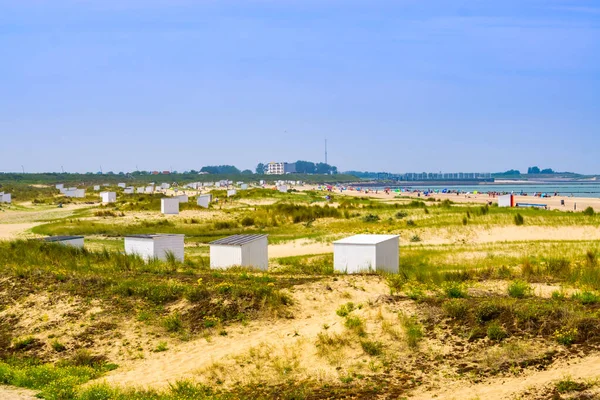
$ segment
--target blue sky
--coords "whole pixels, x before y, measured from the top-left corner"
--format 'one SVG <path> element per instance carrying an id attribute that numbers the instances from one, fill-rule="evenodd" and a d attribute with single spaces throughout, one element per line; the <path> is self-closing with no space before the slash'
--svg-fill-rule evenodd
<path id="1" fill-rule="evenodd" d="M 501 1 L 393 0 L 96 0 L 0 0 L 0 171 L 59 171 L 62 165 L 67 171 L 132 170 L 197 169 L 204 165 L 227 164 L 253 169 L 259 161 L 323 160 L 323 141 L 329 139 L 329 162 L 342 170 L 431 171 L 498 171 L 513 168 L 526 169 L 529 165 L 589 173 L 600 173 L 600 0 L 507 0 Z"/>

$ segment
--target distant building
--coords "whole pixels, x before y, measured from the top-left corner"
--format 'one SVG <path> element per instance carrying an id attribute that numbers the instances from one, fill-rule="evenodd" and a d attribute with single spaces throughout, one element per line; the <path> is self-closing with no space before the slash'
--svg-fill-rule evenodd
<path id="1" fill-rule="evenodd" d="M 296 173 L 296 163 L 276 162 L 271 162 L 267 164 L 266 175 L 281 175 L 293 173 Z"/>

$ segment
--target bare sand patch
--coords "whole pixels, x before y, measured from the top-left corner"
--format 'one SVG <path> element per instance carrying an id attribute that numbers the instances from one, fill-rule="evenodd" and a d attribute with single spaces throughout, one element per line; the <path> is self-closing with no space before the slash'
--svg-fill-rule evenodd
<path id="1" fill-rule="evenodd" d="M 32 234 L 28 234 L 27 231 L 40 224 L 41 223 L 21 223 L 19 224 L 0 224 L 0 240 L 12 240 L 25 237 L 36 236 Z"/>
<path id="2" fill-rule="evenodd" d="M 0 385 L 0 399 L 7 400 L 37 400 L 36 392 L 27 389 L 15 388 L 7 386 Z"/>
<path id="3" fill-rule="evenodd" d="M 202 381 L 210 378 L 215 369 L 220 367 L 234 368 L 235 361 L 248 356 L 249 349 L 265 349 L 274 354 L 286 354 L 291 357 L 296 352 L 308 375 L 314 376 L 317 372 L 325 377 L 336 376 L 337 371 L 323 360 L 317 358 L 314 353 L 314 341 L 318 333 L 326 326 L 335 331 L 342 328 L 342 319 L 334 312 L 340 305 L 349 301 L 360 302 L 375 301 L 381 294 L 388 291 L 385 281 L 380 278 L 355 276 L 316 282 L 294 288 L 291 294 L 294 298 L 293 319 L 281 319 L 253 321 L 246 325 L 238 324 L 227 327 L 227 336 L 216 336 L 205 339 L 198 339 L 174 346 L 172 350 L 149 355 L 146 359 L 124 362 L 119 369 L 109 373 L 102 380 L 114 385 L 144 387 L 163 387 L 178 380 L 188 378 Z"/>
<path id="4" fill-rule="evenodd" d="M 537 372 L 529 371 L 518 377 L 510 378 L 511 377 L 492 378 L 481 383 L 473 384 L 466 380 L 461 380 L 439 383 L 443 388 L 437 391 L 419 391 L 409 398 L 417 400 L 426 400 L 434 398 L 447 399 L 488 399 L 492 400 L 501 399 L 512 399 L 521 393 L 544 386 L 569 376 L 573 379 L 594 379 L 600 377 L 600 356 L 596 353 L 578 360 L 570 360 L 561 362 L 545 371 Z"/>
<path id="5" fill-rule="evenodd" d="M 291 241 L 281 244 L 269 245 L 269 257 L 274 258 L 318 254 L 331 253 L 333 250 L 333 245 L 330 243 L 315 242 L 307 239 L 300 239 Z"/>
<path id="6" fill-rule="evenodd" d="M 565 226 L 557 227 L 535 226 L 499 226 L 501 227 L 481 228 L 447 228 L 425 229 L 419 232 L 422 244 L 437 245 L 461 243 L 470 244 L 480 244 L 502 242 L 538 241 L 543 240 L 553 241 L 570 240 L 588 241 L 591 240 L 600 240 L 600 229 L 592 226 Z M 402 241 L 406 242 L 408 238 L 404 237 Z"/>

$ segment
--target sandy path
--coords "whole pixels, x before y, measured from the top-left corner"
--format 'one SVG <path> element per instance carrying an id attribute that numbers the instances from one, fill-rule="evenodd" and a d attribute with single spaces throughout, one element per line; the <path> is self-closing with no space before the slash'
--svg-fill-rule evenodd
<path id="1" fill-rule="evenodd" d="M 0 224 L 0 240 L 11 240 L 19 238 L 26 237 L 27 233 L 26 232 L 36 226 L 41 224 L 41 222 L 37 223 L 31 223 L 9 224 Z"/>
<path id="2" fill-rule="evenodd" d="M 442 383 L 445 387 L 439 391 L 416 393 L 409 398 L 417 400 L 426 400 L 434 398 L 447 399 L 472 399 L 477 398 L 489 400 L 512 399 L 520 393 L 535 387 L 541 387 L 563 378 L 568 375 L 575 380 L 594 378 L 600 377 L 600 356 L 596 354 L 577 361 L 569 361 L 545 371 L 537 372 L 532 372 L 524 376 L 509 378 L 496 378 L 474 385 L 464 381 L 459 381 L 447 383 Z"/>
<path id="3" fill-rule="evenodd" d="M 183 343 L 176 348 L 162 353 L 155 353 L 143 360 L 133 361 L 110 373 L 101 380 L 114 385 L 144 387 L 161 387 L 180 379 L 198 377 L 198 370 L 228 357 L 245 353 L 251 348 L 263 343 L 278 347 L 292 346 L 299 340 L 313 340 L 326 323 L 332 327 L 340 326 L 340 318 L 334 313 L 338 306 L 349 301 L 348 293 L 356 303 L 376 299 L 380 294 L 389 291 L 383 279 L 377 280 L 360 277 L 350 277 L 336 281 L 323 281 L 296 287 L 293 293 L 294 301 L 294 319 L 261 320 L 250 322 L 245 326 L 238 324 L 227 327 L 228 336 L 214 336 L 209 339 L 198 339 Z M 325 285 L 330 285 L 332 290 L 325 290 Z M 315 355 L 304 355 L 310 357 Z"/>
<path id="4" fill-rule="evenodd" d="M 5 386 L 0 385 L 0 399 L 7 400 L 37 400 L 37 397 L 35 396 L 35 392 L 30 390 Z"/>
<path id="5" fill-rule="evenodd" d="M 0 240 L 11 240 L 35 235 L 26 232 L 34 227 L 56 219 L 67 217 L 73 214 L 76 210 L 88 207 L 91 205 L 83 204 L 69 204 L 62 208 L 52 208 L 19 210 L 10 210 L 0 213 Z"/>

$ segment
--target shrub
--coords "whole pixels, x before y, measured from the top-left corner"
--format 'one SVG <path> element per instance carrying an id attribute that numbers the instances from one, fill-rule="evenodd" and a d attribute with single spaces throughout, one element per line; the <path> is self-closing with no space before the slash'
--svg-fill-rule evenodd
<path id="1" fill-rule="evenodd" d="M 498 341 L 502 340 L 508 336 L 507 332 L 503 329 L 501 325 L 494 321 L 488 325 L 487 331 L 487 335 L 490 340 Z"/>
<path id="2" fill-rule="evenodd" d="M 76 366 L 96 368 L 101 366 L 105 364 L 107 360 L 106 356 L 100 355 L 96 355 L 92 354 L 89 350 L 84 349 L 80 349 L 74 354 L 68 362 L 68 364 Z"/>
<path id="3" fill-rule="evenodd" d="M 547 269 L 548 273 L 554 276 L 559 277 L 564 277 L 568 276 L 571 270 L 570 265 L 570 261 L 566 259 L 560 258 L 554 258 L 547 261 Z"/>
<path id="4" fill-rule="evenodd" d="M 475 312 L 475 316 L 478 323 L 484 323 L 492 320 L 498 317 L 504 311 L 504 307 L 500 305 L 493 302 L 488 302 L 480 305 Z"/>
<path id="5" fill-rule="evenodd" d="M 524 298 L 530 295 L 532 291 L 531 286 L 527 282 L 520 280 L 515 280 L 509 285 L 508 290 L 508 296 L 515 298 Z"/>
<path id="6" fill-rule="evenodd" d="M 411 348 L 416 348 L 424 336 L 422 327 L 418 320 L 414 317 L 409 318 L 404 318 L 402 323 L 405 331 L 407 344 Z"/>
<path id="7" fill-rule="evenodd" d="M 595 212 L 593 208 L 591 207 L 587 207 L 583 212 L 584 215 L 589 216 L 594 216 L 595 214 Z"/>
<path id="8" fill-rule="evenodd" d="M 451 208 L 451 207 L 453 203 L 451 200 L 447 199 L 445 199 L 440 203 L 440 207 L 445 208 Z"/>
<path id="9" fill-rule="evenodd" d="M 29 347 L 35 343 L 36 339 L 31 336 L 29 336 L 24 338 L 16 339 L 13 342 L 13 348 L 16 350 L 23 350 Z"/>
<path id="10" fill-rule="evenodd" d="M 572 378 L 567 376 L 559 381 L 555 385 L 556 389 L 559 393 L 563 393 L 579 391 L 583 391 L 587 389 L 588 385 L 584 383 L 580 382 L 573 381 Z"/>
<path id="11" fill-rule="evenodd" d="M 350 302 L 347 303 L 341 306 L 336 310 L 336 314 L 341 317 L 347 317 L 355 308 L 354 303 Z"/>
<path id="12" fill-rule="evenodd" d="M 586 291 L 580 293 L 576 293 L 572 295 L 572 299 L 577 300 L 582 304 L 587 305 L 592 304 L 596 304 L 600 302 L 600 296 L 592 292 Z"/>
<path id="13" fill-rule="evenodd" d="M 416 243 L 417 242 L 421 242 L 422 238 L 421 240 L 420 236 L 415 234 L 416 235 L 414 235 L 410 238 L 410 242 Z"/>
<path id="14" fill-rule="evenodd" d="M 62 352 L 66 350 L 66 346 L 58 341 L 59 340 L 54 340 L 51 344 L 52 349 L 57 352 Z"/>
<path id="15" fill-rule="evenodd" d="M 469 308 L 467 302 L 461 299 L 452 299 L 445 302 L 442 307 L 446 315 L 454 319 L 461 319 L 467 317 Z"/>
<path id="16" fill-rule="evenodd" d="M 404 274 L 401 273 L 397 274 L 389 274 L 386 278 L 386 282 L 388 286 L 390 289 L 391 294 L 394 294 L 400 292 L 407 281 L 407 277 Z"/>
<path id="17" fill-rule="evenodd" d="M 396 213 L 395 216 L 398 219 L 402 219 L 408 216 L 408 213 L 403 211 L 400 211 Z"/>
<path id="18" fill-rule="evenodd" d="M 234 228 L 235 227 L 234 223 L 226 221 L 218 221 L 214 223 L 214 228 L 217 230 L 221 230 Z"/>
<path id="19" fill-rule="evenodd" d="M 101 217 L 117 217 L 117 213 L 116 215 L 113 211 L 107 210 L 99 210 L 94 213 L 94 216 Z"/>
<path id="20" fill-rule="evenodd" d="M 362 218 L 363 222 L 369 223 L 374 222 L 376 222 L 380 220 L 379 216 L 374 214 L 367 214 Z"/>
<path id="21" fill-rule="evenodd" d="M 364 322 L 360 317 L 356 316 L 348 316 L 346 319 L 345 323 L 345 327 L 350 330 L 354 332 L 359 336 L 361 337 L 366 336 L 366 334 L 364 326 Z"/>
<path id="22" fill-rule="evenodd" d="M 241 225 L 245 227 L 253 226 L 255 223 L 255 222 L 254 218 L 247 216 L 241 220 Z"/>
<path id="23" fill-rule="evenodd" d="M 163 325 L 168 332 L 180 332 L 183 328 L 183 322 L 181 317 L 178 312 L 168 316 L 164 318 L 163 323 Z"/>
<path id="24" fill-rule="evenodd" d="M 519 213 L 517 213 L 514 218 L 515 225 L 520 226 L 524 224 L 524 217 Z"/>
<path id="25" fill-rule="evenodd" d="M 466 298 L 467 294 L 463 285 L 457 282 L 445 282 L 442 286 L 443 289 L 446 296 L 450 298 Z"/>
<path id="26" fill-rule="evenodd" d="M 162 341 L 164 342 L 159 342 L 157 346 L 154 350 L 156 352 L 163 352 L 168 350 L 168 346 L 166 342 Z"/>
<path id="27" fill-rule="evenodd" d="M 462 220 L 462 223 L 465 227 L 468 223 L 468 220 L 466 216 L 464 216 Z"/>
<path id="28" fill-rule="evenodd" d="M 411 219 L 410 219 L 406 221 L 406 225 L 409 226 L 416 226 L 416 223 Z"/>
<path id="29" fill-rule="evenodd" d="M 381 342 L 373 341 L 361 341 L 361 346 L 364 352 L 369 355 L 372 356 L 377 356 L 382 354 L 383 345 Z"/>
<path id="30" fill-rule="evenodd" d="M 578 328 L 569 328 L 565 327 L 555 331 L 553 336 L 557 342 L 563 345 L 568 346 L 572 344 L 577 340 L 578 334 Z"/>

